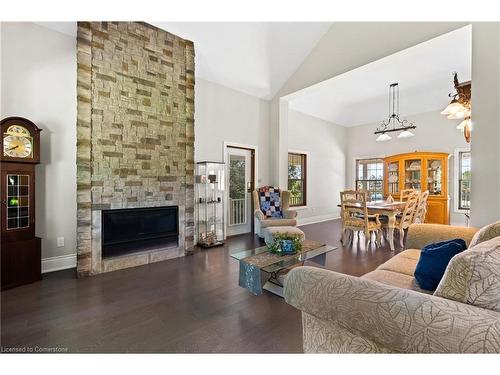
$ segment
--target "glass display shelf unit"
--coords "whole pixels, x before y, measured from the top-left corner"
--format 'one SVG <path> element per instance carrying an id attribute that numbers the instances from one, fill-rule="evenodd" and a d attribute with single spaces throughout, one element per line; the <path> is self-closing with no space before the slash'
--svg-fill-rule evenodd
<path id="1" fill-rule="evenodd" d="M 388 163 L 388 169 L 387 167 L 388 177 L 388 194 L 398 194 L 399 192 L 399 162 L 390 162 L 392 163 Z"/>
<path id="2" fill-rule="evenodd" d="M 427 189 L 430 195 L 442 195 L 442 161 L 437 159 L 427 159 Z"/>
<path id="3" fill-rule="evenodd" d="M 204 161 L 196 163 L 195 182 L 195 200 L 197 227 L 197 244 L 202 247 L 206 248 L 223 245 L 225 238 L 224 205 L 225 199 L 225 179 L 224 175 L 225 169 L 225 164 L 220 162 L 214 162 Z"/>
<path id="4" fill-rule="evenodd" d="M 405 189 L 410 189 L 421 190 L 421 164 L 422 164 L 420 159 L 416 159 L 412 160 L 405 160 Z"/>

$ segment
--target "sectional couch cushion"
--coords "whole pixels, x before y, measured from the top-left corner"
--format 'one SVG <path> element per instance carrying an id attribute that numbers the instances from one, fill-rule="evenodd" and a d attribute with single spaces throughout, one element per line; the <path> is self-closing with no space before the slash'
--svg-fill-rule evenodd
<path id="1" fill-rule="evenodd" d="M 434 294 L 436 296 L 500 312 L 500 235 L 489 240 L 484 241 L 453 257 L 448 266 L 445 273 Z"/>
<path id="2" fill-rule="evenodd" d="M 496 237 L 500 236 L 500 221 L 497 221 L 497 222 L 487 225 L 483 227 L 478 231 L 476 232 L 471 241 L 469 247 L 472 247 L 482 242 L 487 241 Z"/>
<path id="3" fill-rule="evenodd" d="M 382 264 L 376 269 L 381 270 L 396 272 L 404 274 L 413 277 L 416 265 L 419 260 L 421 251 L 414 249 L 410 249 L 401 252 Z"/>
<path id="4" fill-rule="evenodd" d="M 420 250 L 414 249 L 408 249 L 396 255 L 381 265 L 375 270 L 361 276 L 361 278 L 374 281 L 404 289 L 408 289 L 428 294 L 431 294 L 432 292 L 420 288 L 414 277 L 414 272 L 420 256 Z"/>
<path id="5" fill-rule="evenodd" d="M 362 276 L 361 275 L 361 279 L 369 280 L 378 282 L 384 284 L 403 289 L 413 290 L 414 291 L 427 294 L 431 294 L 433 292 L 422 289 L 418 284 L 414 276 L 410 276 L 402 273 L 391 271 L 377 269 Z"/>

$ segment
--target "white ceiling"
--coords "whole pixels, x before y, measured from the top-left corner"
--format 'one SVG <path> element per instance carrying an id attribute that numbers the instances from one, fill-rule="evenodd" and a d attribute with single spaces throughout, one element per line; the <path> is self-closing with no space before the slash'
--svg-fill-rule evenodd
<path id="1" fill-rule="evenodd" d="M 452 72 L 457 72 L 460 82 L 471 80 L 471 66 L 472 42 L 471 25 L 462 28 L 386 57 L 341 75 L 286 96 L 284 99 L 288 100 L 290 108 L 340 125 L 349 127 L 381 121 L 388 116 L 388 96 L 389 84 L 398 81 L 400 93 L 400 113 L 402 117 L 442 109 L 449 103 L 448 93 L 454 92 Z"/>
<path id="2" fill-rule="evenodd" d="M 297 69 L 331 25 L 331 23 L 319 22 L 233 22 L 229 23 L 221 22 L 149 22 L 156 26 L 186 39 L 192 40 L 195 44 L 196 64 L 195 72 L 196 76 L 207 80 L 260 98 L 271 99 L 286 81 Z M 76 36 L 76 22 L 38 22 L 39 25 L 71 35 Z"/>
<path id="3" fill-rule="evenodd" d="M 77 33 L 77 23 L 75 22 L 33 22 L 36 24 L 40 26 L 48 28 L 61 33 L 76 37 Z"/>
<path id="4" fill-rule="evenodd" d="M 229 23 L 219 22 L 151 22 L 156 26 L 182 37 L 193 41 L 195 45 L 196 61 L 196 75 L 207 80 L 262 98 L 271 99 L 292 74 L 297 69 L 331 25 L 331 23 L 309 22 L 233 22 Z"/>

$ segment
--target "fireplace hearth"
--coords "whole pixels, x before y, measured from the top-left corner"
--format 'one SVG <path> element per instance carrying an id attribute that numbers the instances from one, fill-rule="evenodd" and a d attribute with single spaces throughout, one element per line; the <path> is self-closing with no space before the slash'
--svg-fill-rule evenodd
<path id="1" fill-rule="evenodd" d="M 126 255 L 161 248 L 174 247 L 178 246 L 179 227 L 178 210 L 178 206 L 167 206 L 163 207 L 139 208 L 108 210 L 102 210 L 102 235 L 101 244 L 102 258 L 108 258 Z"/>

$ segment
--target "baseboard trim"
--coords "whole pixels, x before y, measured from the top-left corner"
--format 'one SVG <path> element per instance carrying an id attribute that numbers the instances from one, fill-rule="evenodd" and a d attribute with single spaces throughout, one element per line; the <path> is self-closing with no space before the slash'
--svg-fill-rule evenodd
<path id="1" fill-rule="evenodd" d="M 47 258 L 42 259 L 42 273 L 46 273 L 51 272 L 67 269 L 74 268 L 76 267 L 76 254 L 71 254 L 69 255 L 65 255 Z"/>
<path id="2" fill-rule="evenodd" d="M 301 226 L 313 224 L 332 220 L 336 219 L 340 219 L 340 215 L 339 217 L 338 214 L 329 214 L 325 215 L 322 215 L 304 218 L 298 218 L 297 222 L 297 226 Z"/>

